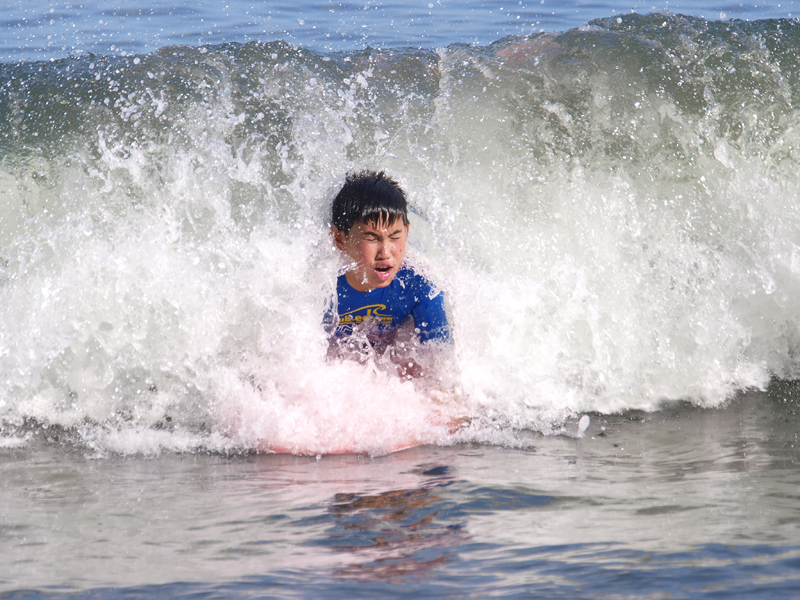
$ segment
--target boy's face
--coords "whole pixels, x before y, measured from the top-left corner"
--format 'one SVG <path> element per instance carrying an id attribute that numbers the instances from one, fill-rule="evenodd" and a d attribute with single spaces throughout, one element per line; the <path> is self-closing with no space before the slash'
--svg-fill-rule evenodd
<path id="1" fill-rule="evenodd" d="M 376 223 L 357 221 L 346 235 L 334 225 L 331 230 L 337 248 L 346 254 L 353 264 L 346 274 L 348 283 L 355 289 L 362 292 L 388 286 L 392 281 L 403 264 L 409 228 L 400 217 L 392 221 L 380 221 Z"/>

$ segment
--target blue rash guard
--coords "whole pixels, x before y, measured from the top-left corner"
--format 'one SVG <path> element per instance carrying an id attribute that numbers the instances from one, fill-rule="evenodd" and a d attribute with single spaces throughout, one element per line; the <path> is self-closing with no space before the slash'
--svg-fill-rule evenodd
<path id="1" fill-rule="evenodd" d="M 351 335 L 359 325 L 366 324 L 370 332 L 377 333 L 377 336 L 368 334 L 368 338 L 382 340 L 406 322 L 411 317 L 421 342 L 435 341 L 450 342 L 450 333 L 444 306 L 444 295 L 425 278 L 417 273 L 410 267 L 403 265 L 396 276 L 388 286 L 365 292 L 356 291 L 346 280 L 346 274 L 337 278 L 338 315 L 334 315 L 332 310 L 325 315 L 325 323 L 337 338 Z"/>

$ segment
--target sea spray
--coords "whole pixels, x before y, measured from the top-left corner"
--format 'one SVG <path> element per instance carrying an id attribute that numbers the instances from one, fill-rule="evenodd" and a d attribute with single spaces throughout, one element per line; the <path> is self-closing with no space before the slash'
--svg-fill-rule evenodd
<path id="1" fill-rule="evenodd" d="M 686 399 L 712 407 L 740 389 L 799 374 L 800 224 L 798 197 L 798 26 L 795 21 L 717 22 L 666 14 L 618 16 L 565 32 L 504 39 L 486 48 L 460 45 L 434 50 L 383 50 L 322 54 L 278 42 L 166 48 L 147 56 L 114 58 L 98 56 L 0 66 L 0 415 L 9 441 L 56 430 L 101 453 L 207 449 L 234 452 L 279 447 L 311 455 L 346 446 L 379 454 L 409 439 L 431 444 L 465 440 L 515 444 L 515 431 L 566 432 L 565 419 L 584 413 L 657 408 L 669 400 Z M 404 184 L 412 205 L 409 257 L 445 290 L 454 331 L 454 353 L 440 366 L 448 381 L 439 387 L 395 378 L 377 363 L 329 362 L 321 320 L 340 264 L 328 238 L 330 197 L 348 170 L 365 166 L 385 169 Z"/>

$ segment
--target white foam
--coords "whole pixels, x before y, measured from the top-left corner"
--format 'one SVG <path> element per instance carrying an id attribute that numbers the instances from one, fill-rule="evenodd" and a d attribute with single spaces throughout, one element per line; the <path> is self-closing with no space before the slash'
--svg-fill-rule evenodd
<path id="1" fill-rule="evenodd" d="M 458 48 L 441 51 L 439 65 L 409 69 L 397 83 L 419 91 L 439 76 L 436 95 L 392 94 L 391 60 L 352 64 L 347 83 L 332 71 L 308 76 L 309 65 L 288 61 L 262 74 L 263 86 L 234 103 L 232 77 L 222 62 L 215 93 L 182 109 L 166 97 L 140 106 L 121 98 L 119 109 L 130 121 L 99 123 L 91 154 L 64 139 L 64 155 L 51 160 L 20 158 L 0 174 L 0 185 L 10 189 L 3 218 L 0 282 L 0 412 L 12 440 L 26 419 L 77 429 L 93 447 L 124 453 L 205 448 L 220 451 L 284 449 L 312 455 L 346 449 L 379 454 L 408 442 L 445 443 L 474 440 L 518 444 L 521 429 L 557 433 L 571 415 L 653 408 L 676 398 L 717 406 L 739 388 L 764 387 L 772 375 L 798 376 L 799 314 L 797 179 L 792 167 L 753 159 L 763 149 L 754 135 L 751 148 L 715 132 L 713 110 L 702 124 L 667 97 L 637 97 L 636 114 L 623 124 L 612 113 L 611 96 L 629 94 L 626 80 L 598 77 L 585 84 L 594 100 L 586 114 L 535 78 L 548 63 L 528 62 L 511 76 L 481 54 Z M 327 361 L 322 316 L 339 263 L 326 234 L 330 193 L 347 170 L 365 165 L 386 169 L 406 186 L 413 208 L 409 254 L 447 293 L 455 342 L 444 390 L 458 390 L 451 405 L 428 383 L 402 381 L 377 364 Z M 651 163 L 608 148 L 611 125 L 627 128 Z M 470 416 L 472 424 L 451 434 L 452 419 Z M 665 138 L 687 156 L 667 154 Z M 162 118 L 175 124 L 166 144 Z"/>

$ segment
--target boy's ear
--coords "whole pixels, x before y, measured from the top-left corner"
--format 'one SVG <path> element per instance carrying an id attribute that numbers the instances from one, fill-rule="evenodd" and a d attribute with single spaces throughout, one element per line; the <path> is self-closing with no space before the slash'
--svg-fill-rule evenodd
<path id="1" fill-rule="evenodd" d="M 330 233 L 332 238 L 335 245 L 339 250 L 344 251 L 345 249 L 346 234 L 340 230 L 335 226 L 331 226 Z"/>

